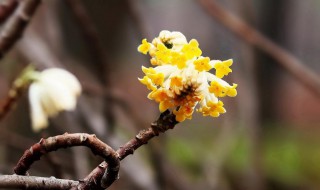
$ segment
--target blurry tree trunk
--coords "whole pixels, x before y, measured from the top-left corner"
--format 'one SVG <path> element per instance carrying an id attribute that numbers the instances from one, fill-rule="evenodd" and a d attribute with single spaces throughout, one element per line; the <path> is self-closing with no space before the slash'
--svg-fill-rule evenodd
<path id="1" fill-rule="evenodd" d="M 256 50 L 251 46 L 246 44 L 239 45 L 238 49 L 239 47 L 241 53 L 243 61 L 243 72 L 238 75 L 239 79 L 242 78 L 247 82 L 242 84 L 247 86 L 242 86 L 242 90 L 239 94 L 238 100 L 239 106 L 242 112 L 241 116 L 243 125 L 245 126 L 246 136 L 248 140 L 249 150 L 248 162 L 250 163 L 246 174 L 245 179 L 244 189 L 251 190 L 262 190 L 267 189 L 266 186 L 265 175 L 264 177 L 262 158 L 262 141 L 261 136 L 262 126 L 261 113 L 262 105 L 259 98 L 259 80 L 260 66 L 259 56 L 256 54 Z M 236 10 L 239 14 L 245 21 L 253 26 L 257 26 L 257 17 L 256 13 L 259 12 L 254 9 L 256 7 L 253 0 L 245 0 L 244 2 L 240 2 L 233 0 L 236 5 Z"/>
<path id="2" fill-rule="evenodd" d="M 259 116 L 262 122 L 270 123 L 276 119 L 274 103 L 275 103 L 275 98 L 277 88 L 277 84 L 279 79 L 279 67 L 271 57 L 261 52 L 257 51 L 257 61 L 257 73 L 256 71 L 258 82 L 258 96 L 260 99 L 259 101 L 261 105 L 259 113 Z M 278 44 L 283 44 L 283 40 L 281 35 L 285 35 L 282 32 L 284 28 L 283 25 L 286 8 L 286 0 L 269 0 L 267 1 L 260 1 L 259 20 L 258 24 L 261 32 Z"/>
<path id="3" fill-rule="evenodd" d="M 254 190 L 257 189 L 267 189 L 267 182 L 264 175 L 262 159 L 263 157 L 262 146 L 261 141 L 262 143 L 263 124 L 267 124 L 273 121 L 276 117 L 274 107 L 275 92 L 277 89 L 278 73 L 279 68 L 275 61 L 267 55 L 251 48 L 247 47 L 244 53 L 244 54 L 249 56 L 248 61 L 245 65 L 245 73 L 249 73 L 250 76 L 246 76 L 247 78 L 250 97 L 250 103 L 247 108 L 250 114 L 249 118 L 247 120 L 250 150 L 250 157 L 249 157 L 251 165 L 249 173 L 250 182 L 246 188 Z M 265 34 L 277 43 L 281 45 L 281 33 L 285 0 L 271 0 L 267 1 L 260 1 L 260 8 L 258 18 L 253 18 L 248 15 L 244 14 L 247 21 L 253 23 L 257 20 L 261 32 Z M 244 8 L 243 11 L 247 12 Z"/>

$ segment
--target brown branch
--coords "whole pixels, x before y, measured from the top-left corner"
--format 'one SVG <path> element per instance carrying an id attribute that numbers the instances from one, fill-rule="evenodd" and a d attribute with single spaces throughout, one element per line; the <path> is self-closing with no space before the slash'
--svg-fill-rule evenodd
<path id="1" fill-rule="evenodd" d="M 128 156 L 128 155 L 133 154 L 136 149 L 145 144 L 151 139 L 156 136 L 158 136 L 160 132 L 164 132 L 170 129 L 173 129 L 178 122 L 175 119 L 175 115 L 167 110 L 161 114 L 158 120 L 152 123 L 150 128 L 143 130 L 142 130 L 132 139 L 118 149 L 117 152 L 119 155 L 119 159 L 121 160 Z"/>
<path id="2" fill-rule="evenodd" d="M 12 87 L 14 88 L 10 90 L 7 96 L 4 100 L 1 101 L 0 108 L 0 121 L 8 114 L 14 105 L 16 101 L 20 98 L 23 93 L 23 89 L 19 89 Z"/>
<path id="3" fill-rule="evenodd" d="M 286 50 L 270 40 L 261 33 L 236 16 L 228 12 L 217 4 L 214 0 L 198 0 L 198 1 L 206 11 L 218 21 L 246 42 L 254 46 L 272 57 L 286 70 L 299 81 L 302 83 L 312 91 L 320 97 L 320 80 L 319 76 L 311 70 L 304 66 L 302 62 Z"/>
<path id="4" fill-rule="evenodd" d="M 6 21 L 6 20 L 13 12 L 17 6 L 18 5 L 18 1 L 16 0 L 3 0 L 5 1 L 1 1 L 0 6 L 0 24 L 1 24 Z"/>
<path id="5" fill-rule="evenodd" d="M 0 34 L 0 60 L 6 52 L 10 49 L 21 36 L 23 32 L 41 1 L 42 0 L 23 0 L 22 2 L 21 0 L 17 9 L 6 25 L 5 25 Z M 4 116 L 8 113 L 15 102 L 21 95 L 23 90 L 14 87 L 10 91 L 7 97 L 1 106 L 0 111 L 0 120 L 4 118 Z M 14 11 L 16 7 L 18 2 L 15 0 L 5 1 L 0 4 L 0 23 L 10 15 Z"/>
<path id="6" fill-rule="evenodd" d="M 19 4 L 18 8 L 6 24 L 0 34 L 0 58 L 2 58 L 5 53 L 9 50 L 22 35 L 23 32 L 41 1 L 42 0 L 24 0 L 19 3 Z"/>
<path id="7" fill-rule="evenodd" d="M 93 153 L 98 155 L 104 158 L 106 163 L 108 163 L 108 167 L 105 173 L 105 179 L 100 181 L 96 177 L 94 185 L 98 185 L 106 188 L 114 182 L 118 178 L 118 174 L 120 163 L 117 153 L 110 147 L 97 138 L 95 135 L 91 135 L 83 133 L 79 133 L 71 134 L 65 133 L 65 134 L 47 138 L 48 139 L 41 139 L 39 143 L 37 143 L 30 147 L 30 149 L 26 150 L 24 154 L 20 159 L 14 169 L 14 173 L 21 175 L 26 175 L 29 168 L 35 161 L 39 160 L 41 156 L 48 153 L 52 151 L 56 151 L 57 149 L 70 147 L 77 146 L 85 146 L 91 149 Z M 80 184 L 87 186 L 82 180 Z M 88 187 L 89 189 L 92 187 Z"/>
<path id="8" fill-rule="evenodd" d="M 24 189 L 45 190 L 67 190 L 78 185 L 80 183 L 77 181 L 63 179 L 59 179 L 52 177 L 47 178 L 47 177 L 28 176 L 10 175 L 0 175 L 0 188 L 17 188 Z"/>
<path id="9" fill-rule="evenodd" d="M 17 100 L 21 97 L 25 90 L 26 89 L 29 87 L 30 83 L 31 82 L 25 79 L 24 80 L 24 75 L 31 70 L 35 69 L 31 66 L 27 66 L 26 68 L 22 70 L 21 74 L 16 78 L 11 87 L 6 98 L 0 102 L 0 121 L 7 115 L 14 105 Z"/>
<path id="10" fill-rule="evenodd" d="M 134 138 L 129 141 L 124 145 L 120 147 L 117 151 L 120 161 L 129 155 L 134 153 L 134 151 L 143 145 L 148 143 L 148 141 L 154 137 L 159 135 L 160 132 L 164 132 L 170 129 L 173 129 L 178 122 L 175 119 L 175 115 L 167 110 L 167 111 L 163 112 L 158 119 L 158 120 L 152 123 L 150 128 L 143 130 L 140 131 Z M 100 179 L 104 174 L 107 167 L 107 163 L 106 162 L 102 162 L 99 166 L 94 169 L 84 180 L 87 184 L 92 184 L 91 187 L 94 186 L 95 179 Z M 87 186 L 85 186 L 81 184 L 79 184 L 78 188 L 81 189 L 88 190 Z M 100 190 L 103 188 L 96 186 L 95 185 L 95 189 Z M 73 188 L 74 190 L 77 188 Z"/>

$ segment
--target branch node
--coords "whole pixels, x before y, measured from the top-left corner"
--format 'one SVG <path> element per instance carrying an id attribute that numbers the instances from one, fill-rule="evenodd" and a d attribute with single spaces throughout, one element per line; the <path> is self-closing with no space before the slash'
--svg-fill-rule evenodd
<path id="1" fill-rule="evenodd" d="M 157 121 L 156 121 L 152 123 L 151 124 L 151 128 L 153 132 L 154 135 L 157 136 L 159 135 L 160 134 L 158 133 L 163 131 L 159 131 L 159 126 Z"/>
<path id="2" fill-rule="evenodd" d="M 146 132 L 146 130 L 144 129 L 142 130 L 135 136 L 137 140 L 142 141 L 144 136 Z"/>
<path id="3" fill-rule="evenodd" d="M 105 167 L 103 163 L 102 163 L 98 165 L 99 168 L 103 168 L 104 170 Z"/>
<path id="4" fill-rule="evenodd" d="M 85 134 L 81 134 L 80 136 L 80 140 L 81 142 L 85 142 L 87 140 L 87 136 Z"/>

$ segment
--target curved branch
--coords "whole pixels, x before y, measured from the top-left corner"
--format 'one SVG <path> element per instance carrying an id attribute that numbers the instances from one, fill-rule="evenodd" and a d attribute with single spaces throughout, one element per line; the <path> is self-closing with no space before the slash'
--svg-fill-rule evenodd
<path id="1" fill-rule="evenodd" d="M 0 24 L 1 24 L 6 21 L 6 20 L 13 12 L 17 6 L 18 5 L 18 1 L 16 0 L 3 0 L 5 1 L 1 1 L 0 6 Z"/>
<path id="2" fill-rule="evenodd" d="M 150 128 L 143 130 L 140 131 L 134 138 L 129 141 L 124 145 L 120 147 L 117 151 L 120 161 L 129 155 L 134 153 L 134 151 L 143 145 L 148 143 L 148 141 L 154 137 L 159 135 L 159 133 L 164 132 L 170 129 L 173 129 L 178 122 L 175 119 L 175 115 L 169 111 L 168 110 L 164 112 L 160 115 L 160 116 L 156 121 L 152 123 Z M 102 188 L 97 186 L 94 186 L 94 183 L 95 179 L 99 179 L 104 175 L 106 168 L 107 170 L 108 165 L 106 162 L 102 162 L 99 166 L 94 169 L 84 180 L 85 181 L 91 186 L 95 187 L 96 190 L 102 190 Z M 90 190 L 86 187 L 90 186 L 85 186 L 81 184 L 79 184 L 78 188 L 85 190 Z M 72 190 L 76 190 L 76 188 L 72 188 Z"/>
<path id="3" fill-rule="evenodd" d="M 39 4 L 40 4 L 41 0 L 24 0 L 19 3 L 19 4 L 18 8 L 6 24 L 0 34 L 0 58 L 2 58 L 5 53 L 10 49 L 21 36 L 23 32 L 34 13 Z"/>
<path id="4" fill-rule="evenodd" d="M 118 178 L 118 174 L 120 166 L 120 161 L 117 153 L 110 147 L 97 138 L 95 135 L 91 135 L 83 133 L 79 133 L 71 134 L 65 133 L 65 134 L 47 138 L 48 139 L 41 139 L 39 143 L 37 143 L 30 147 L 30 149 L 26 150 L 24 154 L 20 159 L 14 169 L 14 173 L 21 175 L 26 175 L 28 170 L 35 161 L 39 160 L 41 156 L 48 153 L 52 151 L 56 151 L 57 149 L 70 147 L 77 146 L 85 146 L 91 149 L 93 153 L 100 156 L 104 158 L 106 163 L 108 163 L 108 167 L 105 171 L 105 179 L 100 183 L 101 177 L 98 181 L 97 177 L 95 180 L 96 185 L 100 185 L 105 188 L 111 185 Z M 81 181 L 80 184 L 85 182 Z"/>
<path id="5" fill-rule="evenodd" d="M 80 183 L 80 182 L 71 180 L 59 179 L 52 177 L 47 178 L 47 177 L 26 176 L 12 175 L 0 175 L 0 188 L 17 188 L 24 189 L 45 190 L 66 190 L 76 186 Z"/>
<path id="6" fill-rule="evenodd" d="M 249 25 L 239 18 L 233 15 L 225 10 L 216 3 L 215 4 L 215 0 L 197 0 L 207 12 L 219 22 L 241 38 L 248 43 L 256 47 L 266 53 L 272 57 L 285 69 L 293 76 L 307 87 L 316 94 L 320 97 L 320 80 L 319 76 L 307 67 L 298 59 L 286 50 L 267 38 L 261 33 Z"/>

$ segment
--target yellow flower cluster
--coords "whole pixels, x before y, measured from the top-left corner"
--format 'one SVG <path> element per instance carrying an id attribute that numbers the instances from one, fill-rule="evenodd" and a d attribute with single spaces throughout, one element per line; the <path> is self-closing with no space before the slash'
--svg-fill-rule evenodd
<path id="1" fill-rule="evenodd" d="M 159 108 L 161 113 L 170 108 L 176 116 L 176 121 L 181 122 L 187 119 L 191 119 L 195 108 L 199 103 L 199 108 L 195 110 L 200 112 L 205 116 L 217 117 L 221 114 L 226 112 L 223 102 L 217 98 L 226 96 L 233 97 L 237 95 L 236 84 L 231 85 L 222 79 L 226 75 L 233 71 L 230 68 L 233 62 L 231 59 L 224 61 L 216 60 L 212 60 L 208 57 L 203 57 L 198 41 L 193 39 L 188 42 L 184 35 L 179 32 L 172 32 L 164 30 L 150 43 L 145 39 L 142 40 L 142 44 L 138 47 L 138 51 L 144 54 L 148 53 L 151 57 L 150 62 L 154 67 L 147 68 L 142 66 L 142 70 L 145 75 L 140 81 L 143 84 L 151 91 L 148 95 L 148 98 L 159 103 Z M 207 72 L 214 68 L 215 74 Z"/>

